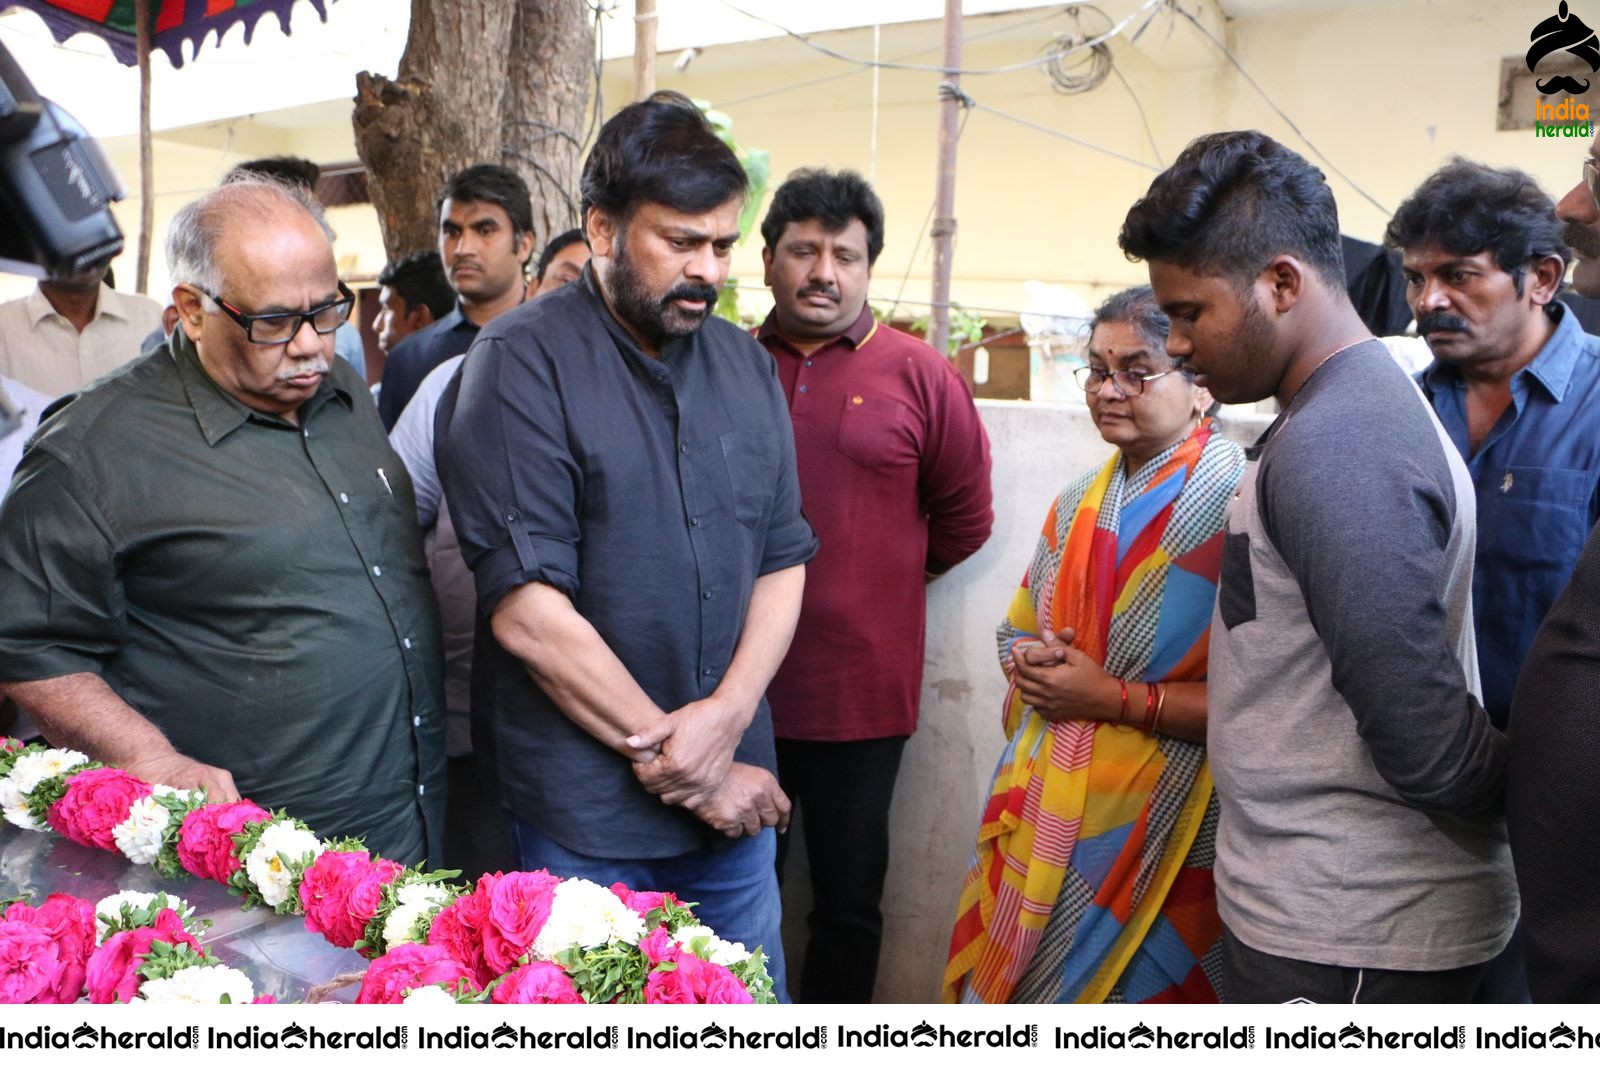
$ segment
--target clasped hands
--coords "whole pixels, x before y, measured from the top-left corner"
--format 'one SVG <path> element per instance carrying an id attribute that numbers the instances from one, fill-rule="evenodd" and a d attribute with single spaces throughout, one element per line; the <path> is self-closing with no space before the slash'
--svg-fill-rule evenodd
<path id="1" fill-rule="evenodd" d="M 1038 643 L 1019 645 L 1013 649 L 1010 673 L 1024 701 L 1050 721 L 1070 720 L 1115 721 L 1120 711 L 1120 685 L 1102 666 L 1072 644 L 1076 635 L 1073 629 L 1066 628 L 1054 633 L 1047 630 Z"/>
<path id="2" fill-rule="evenodd" d="M 627 746 L 644 757 L 654 751 L 654 757 L 634 762 L 633 769 L 642 786 L 668 804 L 680 805 L 728 837 L 754 836 L 770 825 L 782 832 L 788 828 L 791 805 L 772 773 L 752 765 L 735 762 L 732 757 L 748 721 L 735 708 L 714 696 L 685 705 L 664 717 L 654 725 L 627 738 Z"/>

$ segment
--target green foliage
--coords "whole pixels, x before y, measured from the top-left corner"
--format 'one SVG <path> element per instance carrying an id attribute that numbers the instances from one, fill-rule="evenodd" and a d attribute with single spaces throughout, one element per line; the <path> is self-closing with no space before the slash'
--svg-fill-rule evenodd
<path id="1" fill-rule="evenodd" d="M 0 778 L 8 775 L 18 758 L 26 754 L 31 754 L 45 751 L 47 746 L 35 743 L 15 748 L 0 749 Z"/>
<path id="2" fill-rule="evenodd" d="M 637 946 L 618 942 L 612 942 L 602 946 L 586 949 L 575 945 L 556 953 L 554 961 L 564 969 L 580 994 L 588 1003 L 642 1003 L 645 984 L 651 967 L 648 959 Z"/>
<path id="3" fill-rule="evenodd" d="M 196 966 L 208 966 L 217 963 L 215 957 L 206 948 L 197 953 L 191 946 L 183 943 L 175 944 L 155 940 L 150 947 L 150 951 L 136 973 L 146 980 L 170 978 L 179 971 Z"/>
<path id="4" fill-rule="evenodd" d="M 177 850 L 183 823 L 187 815 L 208 803 L 203 790 L 192 790 L 187 798 L 176 795 L 151 794 L 153 801 L 169 812 L 168 821 L 163 831 L 162 845 L 153 862 L 154 869 L 164 878 L 170 879 L 189 878 L 189 872 L 184 869 L 178 857 Z"/>
<path id="5" fill-rule="evenodd" d="M 739 218 L 740 245 L 744 243 L 756 228 L 760 210 L 771 181 L 771 158 L 769 150 L 748 148 L 740 144 L 733 134 L 733 121 L 730 116 L 711 107 L 708 101 L 696 100 L 695 104 L 702 110 L 717 135 L 735 154 L 746 174 L 748 190 Z M 737 293 L 737 278 L 730 277 L 719 294 L 714 314 L 737 325 L 746 325 L 739 312 Z"/>
<path id="6" fill-rule="evenodd" d="M 959 303 L 951 303 L 949 310 L 949 321 L 950 329 L 946 355 L 953 358 L 962 348 L 978 345 L 982 342 L 988 323 L 985 318 L 967 311 Z M 925 338 L 929 336 L 932 324 L 931 313 L 914 319 L 911 325 L 912 331 L 921 333 Z"/>
<path id="7" fill-rule="evenodd" d="M 764 950 L 758 946 L 746 960 L 730 965 L 729 970 L 745 984 L 756 1004 L 768 1004 L 777 1003 L 773 988 L 773 980 L 766 970 Z"/>
<path id="8" fill-rule="evenodd" d="M 176 910 L 181 901 L 169 898 L 164 892 L 157 892 L 149 903 L 141 907 L 127 901 L 121 902 L 118 914 L 114 915 L 101 912 L 96 917 L 107 926 L 106 938 L 117 933 L 147 927 L 154 927 L 157 917 L 162 910 L 172 908 L 186 929 L 197 936 L 213 925 L 209 919 L 194 919 Z"/>

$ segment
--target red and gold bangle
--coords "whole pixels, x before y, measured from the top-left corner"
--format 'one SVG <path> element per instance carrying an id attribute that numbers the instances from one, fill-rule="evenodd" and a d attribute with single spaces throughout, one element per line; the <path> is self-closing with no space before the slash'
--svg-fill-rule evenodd
<path id="1" fill-rule="evenodd" d="M 1152 683 L 1145 683 L 1147 688 L 1145 713 L 1141 729 L 1147 736 L 1152 734 L 1157 711 L 1156 688 Z"/>

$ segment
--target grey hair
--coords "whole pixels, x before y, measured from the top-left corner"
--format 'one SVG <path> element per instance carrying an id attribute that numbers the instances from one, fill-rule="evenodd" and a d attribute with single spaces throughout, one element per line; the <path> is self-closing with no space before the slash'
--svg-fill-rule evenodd
<path id="1" fill-rule="evenodd" d="M 1103 323 L 1125 323 L 1134 326 L 1153 354 L 1165 354 L 1171 319 L 1161 310 L 1150 285 L 1132 287 L 1118 292 L 1108 298 L 1096 309 L 1091 322 L 1091 330 Z"/>
<path id="2" fill-rule="evenodd" d="M 335 236 L 327 221 L 322 207 L 308 190 L 285 182 L 249 175 L 231 179 L 180 209 L 169 223 L 166 241 L 166 259 L 169 277 L 174 284 L 187 283 L 214 293 L 221 291 L 223 280 L 216 256 L 218 241 L 228 220 L 245 214 L 266 221 L 286 210 L 302 210 L 315 221 L 331 243 Z"/>

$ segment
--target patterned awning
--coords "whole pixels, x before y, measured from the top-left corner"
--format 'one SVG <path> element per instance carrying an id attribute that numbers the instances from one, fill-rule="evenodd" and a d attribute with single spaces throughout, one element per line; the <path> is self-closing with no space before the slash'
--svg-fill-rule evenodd
<path id="1" fill-rule="evenodd" d="M 237 23 L 244 23 L 247 45 L 261 17 L 275 15 L 284 34 L 289 32 L 288 12 L 298 0 L 150 0 L 155 15 L 154 50 L 164 51 L 175 68 L 184 65 L 183 44 L 190 41 L 196 52 L 213 32 L 218 38 Z M 19 7 L 38 13 L 59 43 L 78 33 L 92 33 L 107 41 L 114 56 L 124 65 L 136 64 L 135 0 L 0 0 L 0 10 Z M 306 0 L 325 21 L 327 0 Z"/>

